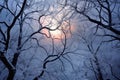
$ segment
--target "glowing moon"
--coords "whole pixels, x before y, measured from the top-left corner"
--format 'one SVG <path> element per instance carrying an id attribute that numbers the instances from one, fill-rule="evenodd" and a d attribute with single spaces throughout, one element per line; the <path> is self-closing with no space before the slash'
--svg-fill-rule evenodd
<path id="1" fill-rule="evenodd" d="M 47 37 L 50 37 L 56 39 L 60 39 L 60 40 L 64 38 L 66 34 L 67 37 L 70 37 L 72 31 L 73 32 L 74 31 L 74 27 L 69 24 L 68 22 L 62 21 L 62 23 L 58 23 L 60 22 L 58 21 L 52 17 L 50 16 L 44 16 L 46 17 L 42 17 L 41 21 L 42 27 L 46 27 L 52 29 L 52 30 L 44 29 L 40 32 L 44 33 Z M 63 32 L 64 29 L 65 35 Z M 55 30 L 53 30 L 53 29 L 54 29 Z"/>
<path id="2" fill-rule="evenodd" d="M 57 29 L 53 31 L 50 31 L 46 29 L 43 29 L 42 32 L 44 34 L 48 37 L 50 37 L 56 39 L 62 39 L 64 35 L 62 31 Z"/>
<path id="3" fill-rule="evenodd" d="M 59 25 L 58 21 L 57 21 L 50 16 L 45 16 L 47 17 L 43 17 L 41 21 L 43 27 L 47 27 L 51 29 L 56 29 L 51 31 L 50 31 L 46 29 L 42 30 L 42 33 L 46 34 L 45 35 L 49 37 L 61 39 L 62 37 L 63 32 L 60 30 L 59 29 L 61 28 L 57 28 Z"/>

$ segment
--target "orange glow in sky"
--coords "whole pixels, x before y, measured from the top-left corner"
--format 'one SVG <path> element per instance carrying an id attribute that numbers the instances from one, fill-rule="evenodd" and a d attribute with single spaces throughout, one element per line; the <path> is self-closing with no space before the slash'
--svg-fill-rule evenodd
<path id="1" fill-rule="evenodd" d="M 40 31 L 48 37 L 50 37 L 56 39 L 60 39 L 60 40 L 64 38 L 66 34 L 67 37 L 70 37 L 71 33 L 70 35 L 70 30 L 71 32 L 75 30 L 73 26 L 70 26 L 70 24 L 64 21 L 60 24 L 57 20 L 54 19 L 49 16 L 47 17 L 43 17 L 41 21 L 41 23 L 43 27 L 47 27 L 51 29 L 56 29 L 54 31 L 50 31 L 46 29 L 42 29 L 44 30 Z M 63 32 L 64 29 L 65 35 Z M 56 27 L 60 26 L 59 27 L 59 28 Z"/>
<path id="2" fill-rule="evenodd" d="M 51 37 L 54 38 L 58 38 L 58 39 L 62 38 L 63 34 L 62 31 L 58 30 L 54 30 L 56 31 L 50 31 Z"/>
<path id="3" fill-rule="evenodd" d="M 50 31 L 46 29 L 43 29 L 42 32 L 43 33 L 48 37 L 50 37 L 56 39 L 62 39 L 64 34 L 63 33 L 62 31 L 57 29 L 53 31 Z"/>

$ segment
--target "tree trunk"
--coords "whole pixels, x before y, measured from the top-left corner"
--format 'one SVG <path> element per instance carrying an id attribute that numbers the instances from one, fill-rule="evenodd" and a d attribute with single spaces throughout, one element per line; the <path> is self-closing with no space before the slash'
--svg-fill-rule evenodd
<path id="1" fill-rule="evenodd" d="M 6 67 L 7 68 L 9 72 L 7 80 L 13 80 L 16 70 L 12 64 L 8 61 L 3 52 L 0 52 L 0 59 Z"/>
<path id="2" fill-rule="evenodd" d="M 7 80 L 13 80 L 16 72 L 16 70 L 12 69 L 14 70 L 9 70 L 9 74 L 8 75 Z"/>
<path id="3" fill-rule="evenodd" d="M 100 69 L 98 69 L 98 80 L 103 80 L 103 77 Z"/>
<path id="4" fill-rule="evenodd" d="M 96 61 L 95 62 L 95 63 L 97 67 L 97 71 L 98 73 L 97 72 L 98 80 L 103 80 L 102 72 L 100 68 L 100 67 L 97 56 L 96 55 L 94 56 Z"/>

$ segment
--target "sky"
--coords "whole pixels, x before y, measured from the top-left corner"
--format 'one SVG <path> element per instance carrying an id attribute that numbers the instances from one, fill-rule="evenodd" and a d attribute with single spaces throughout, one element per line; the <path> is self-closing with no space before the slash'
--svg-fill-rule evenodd
<path id="1" fill-rule="evenodd" d="M 95 24 L 88 21 L 84 16 L 77 13 L 70 5 L 75 5 L 75 3 L 78 3 L 79 10 L 83 10 L 82 6 L 84 6 L 84 2 L 83 1 L 75 0 L 68 0 L 68 1 L 65 7 L 64 5 L 65 0 L 30 0 L 29 2 L 28 0 L 26 7 L 25 5 L 24 11 L 17 20 L 10 32 L 10 41 L 8 50 L 4 54 L 8 61 L 11 62 L 16 52 L 20 52 L 17 63 L 16 67 L 16 72 L 14 78 L 14 80 L 32 80 L 37 76 L 43 71 L 45 71 L 44 72 L 43 76 L 38 79 L 41 80 L 96 80 L 94 72 L 94 68 L 96 72 L 98 67 L 95 62 L 97 58 L 104 80 L 108 79 L 108 78 L 112 80 L 117 80 L 114 75 L 120 78 L 119 73 L 120 75 L 120 63 L 119 65 L 120 57 L 120 49 L 116 48 L 116 44 L 119 44 L 119 41 L 108 42 L 104 42 L 112 38 L 111 37 L 101 36 L 99 36 L 104 34 L 104 32 L 108 33 L 113 34 L 105 29 L 98 29 L 97 33 L 95 35 Z M 11 24 L 14 18 L 14 17 L 11 13 L 11 12 L 16 15 L 18 14 L 21 8 L 23 0 L 8 0 L 8 9 L 3 9 L 0 13 L 0 22 L 5 22 L 9 25 Z M 2 62 L 0 59 L 0 80 L 6 80 L 8 75 L 8 70 Z M 2 23 L 0 23 L 0 30 L 2 30 L 5 35 L 6 37 L 7 35 L 7 31 L 8 27 Z M 21 40 L 21 45 L 22 47 L 19 51 L 18 47 L 18 43 L 19 35 L 20 35 L 22 39 Z M 94 10 L 90 9 L 91 11 L 87 14 L 94 16 L 98 15 L 97 14 Z M 7 46 L 1 43 L 0 44 L 0 51 L 3 51 L 5 46 Z M 0 34 L 0 41 L 3 41 L 3 37 L 1 33 Z M 46 64 L 46 68 L 42 67 L 47 60 L 49 62 Z M 0 2 L 0 6 L 2 6 L 6 5 L 2 2 Z M 22 28 L 22 31 L 21 36 L 20 34 L 20 28 Z M 113 72 L 113 76 L 111 72 L 111 68 L 112 67 Z M 114 17 L 112 22 L 116 22 Z M 35 31 L 37 33 L 33 35 L 32 35 Z M 115 6 L 115 13 L 117 8 Z M 27 38 L 29 40 L 26 42 Z M 94 18 L 97 19 L 97 17 Z"/>

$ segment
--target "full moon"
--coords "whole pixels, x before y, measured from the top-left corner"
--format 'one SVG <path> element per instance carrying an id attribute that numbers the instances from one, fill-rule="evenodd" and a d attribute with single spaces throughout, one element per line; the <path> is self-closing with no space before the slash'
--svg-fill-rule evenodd
<path id="1" fill-rule="evenodd" d="M 44 16 L 46 17 L 42 17 L 40 23 L 41 21 L 42 27 L 46 27 L 49 28 L 49 29 L 46 29 L 46 28 L 41 31 L 42 33 L 46 35 L 46 36 L 50 38 L 57 39 L 61 40 L 65 38 L 65 34 L 67 38 L 70 37 L 72 31 L 73 33 L 75 30 L 74 26 L 69 24 L 69 22 L 65 21 L 61 21 L 61 22 L 54 18 L 55 17 L 48 16 Z M 48 30 L 50 29 L 51 29 L 52 30 Z"/>
<path id="2" fill-rule="evenodd" d="M 42 26 L 45 27 L 49 28 L 52 30 L 48 30 L 46 29 L 42 30 L 42 34 L 43 32 L 46 36 L 56 39 L 62 39 L 64 35 L 62 30 L 60 29 L 62 29 L 61 26 L 58 26 L 63 24 L 59 24 L 59 22 L 51 17 L 52 16 L 46 16 L 48 17 L 43 17 L 41 20 Z"/>
<path id="3" fill-rule="evenodd" d="M 58 30 L 54 30 L 56 31 L 50 31 L 51 36 L 52 38 L 56 38 L 61 39 L 63 35 L 61 34 L 63 34 L 62 31 Z"/>

